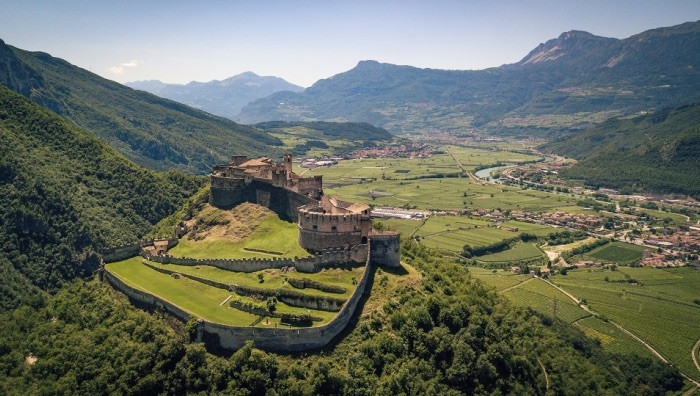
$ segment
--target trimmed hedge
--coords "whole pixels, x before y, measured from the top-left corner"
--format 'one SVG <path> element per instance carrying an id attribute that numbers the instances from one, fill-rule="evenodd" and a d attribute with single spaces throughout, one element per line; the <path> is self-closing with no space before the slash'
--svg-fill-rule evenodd
<path id="1" fill-rule="evenodd" d="M 293 287 L 299 289 L 303 289 L 307 288 L 319 290 L 325 292 L 339 294 L 344 294 L 346 291 L 346 289 L 340 286 L 326 284 L 306 278 L 297 279 L 295 278 L 286 278 L 287 282 Z"/>

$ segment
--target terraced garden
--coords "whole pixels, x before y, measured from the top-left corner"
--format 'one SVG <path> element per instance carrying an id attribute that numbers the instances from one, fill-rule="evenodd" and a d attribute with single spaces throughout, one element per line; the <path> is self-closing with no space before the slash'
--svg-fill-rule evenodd
<path id="1" fill-rule="evenodd" d="M 195 316 L 217 323 L 238 326 L 282 326 L 280 318 L 266 316 L 264 321 L 257 315 L 229 306 L 230 300 L 237 300 L 253 305 L 265 305 L 266 301 L 235 293 L 224 288 L 216 287 L 182 276 L 175 276 L 157 271 L 143 264 L 141 256 L 119 262 L 107 264 L 105 268 L 130 286 L 157 296 L 176 305 Z M 317 273 L 309 274 L 269 269 L 251 273 L 232 272 L 209 266 L 185 266 L 147 262 L 152 266 L 181 274 L 189 274 L 205 279 L 228 284 L 272 291 L 285 290 L 303 294 L 307 296 L 328 297 L 338 299 L 347 299 L 355 289 L 355 284 L 362 276 L 364 266 L 350 270 L 336 269 L 327 269 Z M 311 315 L 319 319 L 312 324 L 315 326 L 325 324 L 335 316 L 337 312 L 313 309 L 289 305 L 281 301 L 276 301 L 274 313 L 281 314 Z M 309 279 L 325 285 L 341 287 L 346 290 L 342 293 L 330 293 L 310 288 L 300 289 L 294 288 L 286 278 L 298 279 Z M 262 275 L 263 282 L 259 281 L 258 274 Z"/>

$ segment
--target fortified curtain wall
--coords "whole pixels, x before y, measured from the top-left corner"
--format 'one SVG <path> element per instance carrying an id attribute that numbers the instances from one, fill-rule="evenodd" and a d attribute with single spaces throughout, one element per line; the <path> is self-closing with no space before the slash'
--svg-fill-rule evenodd
<path id="1" fill-rule="evenodd" d="M 236 179 L 213 176 L 211 178 L 211 188 L 209 201 L 211 205 L 222 208 L 229 208 L 244 202 L 251 202 L 266 207 L 279 215 L 281 219 L 292 222 L 296 222 L 298 218 L 297 209 L 302 206 L 312 204 L 316 204 L 319 202 L 312 198 L 284 188 L 272 185 L 267 180 L 252 180 L 248 185 L 241 179 Z"/>
<path id="2" fill-rule="evenodd" d="M 325 268 L 338 267 L 356 267 L 365 263 L 369 255 L 369 244 L 353 246 L 349 248 L 328 249 L 315 256 L 291 259 L 285 258 L 275 258 L 267 259 L 263 258 L 245 259 L 199 259 L 166 255 L 151 255 L 144 253 L 143 257 L 155 262 L 166 264 L 173 264 L 193 266 L 200 265 L 207 265 L 230 271 L 250 273 L 266 269 L 280 269 L 286 267 L 294 267 L 298 272 L 313 273 L 318 272 Z"/>
<path id="3" fill-rule="evenodd" d="M 205 343 L 208 348 L 230 350 L 236 350 L 243 346 L 247 340 L 253 340 L 255 347 L 268 351 L 297 352 L 321 348 L 330 342 L 343 331 L 353 316 L 359 302 L 364 294 L 372 272 L 371 263 L 367 254 L 365 262 L 365 270 L 352 296 L 347 300 L 338 313 L 328 324 L 319 327 L 301 328 L 265 328 L 232 326 L 215 323 L 200 319 L 197 324 L 197 341 Z M 183 309 L 165 300 L 130 286 L 105 269 L 103 278 L 116 289 L 121 291 L 133 301 L 148 308 L 165 311 L 185 322 L 189 320 L 191 315 Z"/>

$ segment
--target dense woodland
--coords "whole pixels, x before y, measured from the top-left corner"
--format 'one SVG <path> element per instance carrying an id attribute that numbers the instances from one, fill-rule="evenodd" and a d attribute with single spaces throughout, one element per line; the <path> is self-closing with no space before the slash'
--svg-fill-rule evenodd
<path id="1" fill-rule="evenodd" d="M 46 53 L 25 51 L 5 44 L 0 39 L 0 83 L 31 99 L 40 105 L 68 119 L 86 131 L 104 140 L 134 162 L 153 169 L 168 170 L 176 169 L 201 174 L 207 173 L 214 164 L 225 162 L 232 153 L 259 155 L 266 153 L 271 145 L 280 145 L 281 141 L 254 127 L 238 124 L 228 119 L 212 115 L 185 105 L 141 91 L 134 90 L 118 83 L 108 80 Z"/>
<path id="2" fill-rule="evenodd" d="M 386 394 L 545 394 L 546 388 L 542 367 L 546 369 L 553 394 L 652 395 L 682 388 L 683 380 L 675 369 L 648 358 L 609 355 L 597 344 L 572 327 L 512 306 L 469 276 L 466 269 L 419 245 L 408 243 L 403 246 L 403 259 L 422 273 L 422 280 L 418 284 L 375 282 L 371 294 L 385 296 L 386 302 L 359 319 L 339 343 L 320 352 L 297 355 L 280 355 L 259 351 L 248 345 L 227 358 L 207 354 L 202 344 L 190 343 L 183 325 L 174 323 L 166 316 L 148 314 L 130 305 L 124 296 L 97 281 L 76 281 L 35 308 L 25 306 L 0 316 L 0 393 L 104 394 L 109 393 L 139 394 L 201 392 L 224 392 L 228 394 Z M 30 356 L 37 359 L 31 366 L 25 359 Z"/>
<path id="3" fill-rule="evenodd" d="M 560 172 L 565 177 L 584 180 L 586 184 L 597 187 L 609 187 L 619 189 L 624 192 L 644 191 L 649 192 L 686 194 L 700 199 L 700 185 L 697 181 L 700 167 L 700 102 L 691 105 L 664 109 L 653 113 L 630 119 L 611 119 L 598 126 L 566 139 L 545 145 L 546 150 L 581 159 L 573 168 Z"/>
<path id="4" fill-rule="evenodd" d="M 41 294 L 40 290 L 55 291 L 65 280 L 92 275 L 98 264 L 96 253 L 108 246 L 132 242 L 149 232 L 154 224 L 174 211 L 203 184 L 204 180 L 177 172 L 160 173 L 142 168 L 132 163 L 108 145 L 72 124 L 4 87 L 0 87 L 0 199 L 0 310 L 14 307 L 23 302 L 35 301 Z"/>

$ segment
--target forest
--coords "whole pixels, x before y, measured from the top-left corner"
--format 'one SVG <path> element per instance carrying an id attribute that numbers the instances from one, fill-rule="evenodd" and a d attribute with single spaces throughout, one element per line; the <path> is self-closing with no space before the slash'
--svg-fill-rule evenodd
<path id="1" fill-rule="evenodd" d="M 548 390 L 555 394 L 639 395 L 658 394 L 681 389 L 684 381 L 676 370 L 655 360 L 633 356 L 611 355 L 572 326 L 512 305 L 469 275 L 468 269 L 445 259 L 434 251 L 408 241 L 402 251 L 405 262 L 420 273 L 419 283 L 399 282 L 406 272 L 375 274 L 376 278 L 389 280 L 375 283 L 369 297 L 364 301 L 363 313 L 340 342 L 316 353 L 281 355 L 259 351 L 249 344 L 228 357 L 212 355 L 200 344 L 191 342 L 184 325 L 157 312 L 150 314 L 131 306 L 125 297 L 95 280 L 77 280 L 34 307 L 24 306 L 0 316 L 0 393 L 103 394 L 112 393 L 135 394 L 171 393 L 284 394 L 304 395 L 319 394 L 543 394 Z"/>

